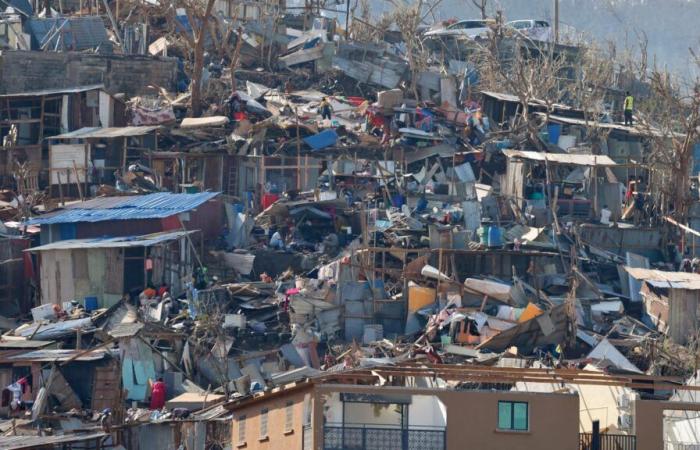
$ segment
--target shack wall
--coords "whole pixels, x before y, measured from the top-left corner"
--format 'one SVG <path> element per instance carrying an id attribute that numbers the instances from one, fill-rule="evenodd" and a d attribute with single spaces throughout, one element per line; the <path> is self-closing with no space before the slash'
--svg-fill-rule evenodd
<path id="1" fill-rule="evenodd" d="M 695 334 L 697 330 L 697 315 L 698 299 L 700 296 L 700 291 L 695 290 L 677 289 L 669 289 L 669 313 L 668 336 L 675 342 L 679 344 L 684 345 L 688 343 L 689 338 Z"/>
<path id="2" fill-rule="evenodd" d="M 116 303 L 121 297 L 123 293 L 123 260 L 120 249 L 97 249 L 49 250 L 40 253 L 40 272 L 41 304 L 55 304 L 72 300 L 82 301 L 86 296 L 97 297 L 99 307 L 108 307 Z"/>

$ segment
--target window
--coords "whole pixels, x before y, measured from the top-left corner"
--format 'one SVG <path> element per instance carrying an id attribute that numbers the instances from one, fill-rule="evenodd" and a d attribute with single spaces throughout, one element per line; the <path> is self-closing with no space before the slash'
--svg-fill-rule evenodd
<path id="1" fill-rule="evenodd" d="M 263 439 L 268 437 L 268 410 L 269 409 L 265 408 L 261 410 L 260 415 L 260 439 Z"/>
<path id="2" fill-rule="evenodd" d="M 292 401 L 288 401 L 286 405 L 285 414 L 285 426 L 284 430 L 285 432 L 290 431 L 293 429 L 293 408 L 294 404 Z"/>
<path id="3" fill-rule="evenodd" d="M 528 403 L 522 402 L 498 401 L 498 429 L 502 430 L 523 431 L 529 430 Z"/>
<path id="4" fill-rule="evenodd" d="M 238 418 L 238 443 L 245 443 L 246 439 L 246 417 L 247 416 L 243 415 Z"/>

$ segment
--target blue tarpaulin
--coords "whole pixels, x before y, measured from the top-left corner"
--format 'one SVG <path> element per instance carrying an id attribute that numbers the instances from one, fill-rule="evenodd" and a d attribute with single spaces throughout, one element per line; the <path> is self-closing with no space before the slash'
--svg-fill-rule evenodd
<path id="1" fill-rule="evenodd" d="M 303 141 L 309 145 L 314 150 L 318 150 L 335 145 L 337 141 L 338 136 L 334 129 L 329 129 L 317 134 L 303 139 Z"/>

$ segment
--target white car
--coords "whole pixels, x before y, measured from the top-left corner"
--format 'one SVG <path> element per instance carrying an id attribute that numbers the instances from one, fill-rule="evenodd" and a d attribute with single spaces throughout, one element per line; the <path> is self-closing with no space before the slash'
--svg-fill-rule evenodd
<path id="1" fill-rule="evenodd" d="M 548 42 L 553 40 L 553 32 L 552 28 L 548 22 L 543 20 L 516 20 L 507 23 L 506 26 L 517 31 L 517 32 L 530 39 L 540 41 Z"/>
<path id="2" fill-rule="evenodd" d="M 462 20 L 450 25 L 445 28 L 433 30 L 424 33 L 424 37 L 465 37 L 473 39 L 473 38 L 486 36 L 490 29 L 488 24 L 493 21 L 485 20 Z"/>

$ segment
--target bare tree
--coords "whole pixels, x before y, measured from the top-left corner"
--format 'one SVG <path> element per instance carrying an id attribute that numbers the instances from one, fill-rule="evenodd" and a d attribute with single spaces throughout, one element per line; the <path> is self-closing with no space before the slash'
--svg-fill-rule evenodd
<path id="1" fill-rule="evenodd" d="M 531 105 L 537 103 L 545 107 L 545 121 L 555 109 L 555 105 L 563 100 L 567 86 L 561 83 L 560 79 L 568 64 L 563 55 L 555 53 L 551 43 L 527 41 L 521 34 L 512 35 L 504 24 L 503 16 L 498 14 L 488 38 L 475 58 L 480 73 L 485 74 L 482 87 L 507 92 L 518 97 L 520 105 L 519 109 L 521 125 L 525 127 L 531 142 L 538 144 L 539 121 L 531 115 Z"/>
<path id="2" fill-rule="evenodd" d="M 207 37 L 211 32 L 210 22 L 215 0 L 206 0 L 206 4 L 199 0 L 176 0 L 165 6 L 166 10 L 160 13 L 167 18 L 172 33 L 178 36 L 185 44 L 191 64 L 190 68 L 191 116 L 196 117 L 200 116 L 202 112 L 202 80 L 204 65 L 205 41 Z M 191 31 L 186 28 L 176 16 L 176 9 L 184 9 Z"/>
<path id="3" fill-rule="evenodd" d="M 414 4 L 409 6 L 402 4 L 393 2 L 395 7 L 393 18 L 402 35 L 403 40 L 406 46 L 406 56 L 409 67 L 410 75 L 410 91 L 417 100 L 419 97 L 417 86 L 420 72 L 426 69 L 430 54 L 424 46 L 419 33 L 419 29 L 427 17 L 434 16 L 434 12 L 441 2 L 441 0 L 433 1 L 429 3 L 423 0 L 419 0 Z"/>
<path id="4" fill-rule="evenodd" d="M 482 19 L 486 19 L 488 17 L 487 12 L 487 8 L 489 0 L 471 0 L 473 5 L 479 10 Z"/>
<path id="5" fill-rule="evenodd" d="M 653 69 L 648 78 L 651 94 L 648 99 L 638 105 L 638 117 L 651 140 L 651 153 L 647 162 L 654 183 L 657 206 L 661 214 L 671 213 L 675 220 L 683 224 L 687 223 L 689 210 L 693 200 L 690 187 L 694 145 L 700 138 L 700 77 L 684 83 L 676 79 L 668 72 Z M 693 54 L 694 63 L 700 68 L 700 60 Z"/>

